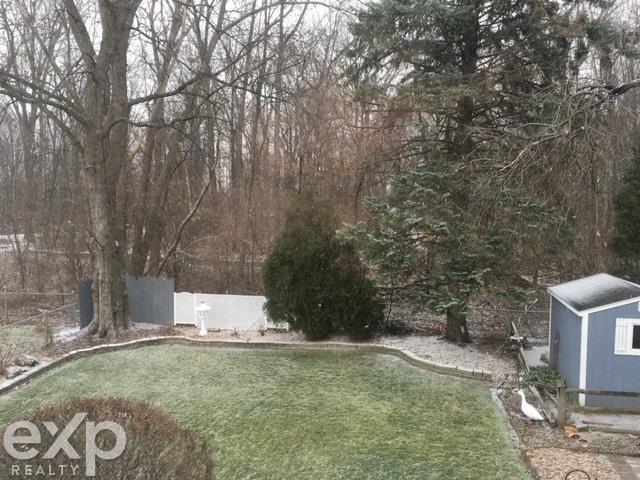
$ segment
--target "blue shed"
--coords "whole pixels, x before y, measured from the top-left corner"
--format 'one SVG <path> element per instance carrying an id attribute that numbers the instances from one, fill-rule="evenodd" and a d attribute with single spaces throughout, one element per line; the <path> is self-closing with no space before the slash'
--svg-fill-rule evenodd
<path id="1" fill-rule="evenodd" d="M 549 350 L 551 366 L 557 369 L 569 387 L 591 390 L 630 392 L 640 392 L 640 285 L 606 274 L 598 274 L 548 288 L 550 298 Z M 580 394 L 578 399 L 581 406 L 617 409 L 640 409 L 640 398 L 587 395 Z"/>

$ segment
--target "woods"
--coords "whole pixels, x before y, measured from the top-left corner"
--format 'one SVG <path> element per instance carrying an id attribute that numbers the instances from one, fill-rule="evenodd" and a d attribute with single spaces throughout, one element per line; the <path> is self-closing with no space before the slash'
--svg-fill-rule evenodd
<path id="1" fill-rule="evenodd" d="M 638 143 L 639 11 L 634 3 L 527 1 L 499 2 L 432 0 L 382 0 L 365 5 L 275 0 L 202 2 L 163 0 L 18 0 L 0 5 L 0 234 L 13 239 L 16 277 L 8 280 L 29 291 L 73 290 L 79 278 L 92 276 L 96 288 L 94 332 L 102 337 L 128 327 L 123 274 L 174 276 L 181 288 L 234 293 L 261 292 L 261 268 L 283 226 L 287 208 L 300 192 L 311 190 L 334 208 L 343 222 L 359 224 L 361 245 L 375 271 L 377 284 L 447 317 L 463 333 L 467 306 L 475 295 L 496 295 L 508 302 L 520 301 L 549 279 L 614 268 L 620 262 L 610 244 L 624 223 L 614 221 L 615 201 Z"/>

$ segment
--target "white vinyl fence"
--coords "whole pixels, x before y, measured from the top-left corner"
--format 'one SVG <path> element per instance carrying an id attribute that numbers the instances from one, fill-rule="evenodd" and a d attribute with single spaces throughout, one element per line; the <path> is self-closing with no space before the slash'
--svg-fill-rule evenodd
<path id="1" fill-rule="evenodd" d="M 269 321 L 263 309 L 264 304 L 266 300 L 264 296 L 209 294 L 181 292 L 174 294 L 174 323 L 192 325 L 200 327 L 200 323 L 195 308 L 203 302 L 213 308 L 206 315 L 205 323 L 208 330 L 237 330 L 241 331 L 264 330 L 275 326 Z"/>

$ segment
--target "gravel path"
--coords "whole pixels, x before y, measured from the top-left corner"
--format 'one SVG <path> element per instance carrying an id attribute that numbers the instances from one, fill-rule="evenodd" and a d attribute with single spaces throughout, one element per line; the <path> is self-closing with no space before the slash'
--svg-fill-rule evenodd
<path id="1" fill-rule="evenodd" d="M 408 350 L 425 359 L 438 363 L 478 370 L 490 371 L 494 376 L 494 382 L 499 382 L 507 375 L 513 375 L 516 371 L 516 360 L 492 352 L 490 348 L 473 344 L 460 347 L 435 336 L 405 335 L 407 336 L 380 336 L 368 341 L 368 343 Z M 255 342 L 288 342 L 309 343 L 301 333 L 269 330 L 265 332 L 238 332 L 226 331 L 210 331 L 207 338 L 212 339 L 233 339 L 238 341 Z M 178 327 L 180 334 L 197 337 L 199 331 L 194 327 Z M 345 336 L 334 336 L 327 341 L 346 342 L 351 341 Z"/>
<path id="2" fill-rule="evenodd" d="M 383 336 L 374 342 L 382 345 L 409 350 L 417 355 L 428 360 L 443 364 L 452 365 L 479 370 L 491 371 L 494 376 L 494 381 L 499 381 L 507 375 L 513 375 L 517 370 L 516 361 L 505 356 L 493 353 L 489 349 L 473 344 L 460 347 L 436 336 L 405 336 L 399 337 Z"/>
<path id="3" fill-rule="evenodd" d="M 587 473 L 592 480 L 623 480 L 606 456 L 589 453 L 581 453 L 563 449 L 549 448 L 526 449 L 527 457 L 538 473 L 541 479 L 548 480 L 586 480 L 587 478 L 584 474 L 576 472 L 567 477 L 568 473 L 574 470 L 582 470 Z"/>

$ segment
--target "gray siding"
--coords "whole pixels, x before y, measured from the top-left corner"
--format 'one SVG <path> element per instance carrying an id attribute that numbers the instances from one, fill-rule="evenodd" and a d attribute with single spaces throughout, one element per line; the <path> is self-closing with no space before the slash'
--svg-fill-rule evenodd
<path id="1" fill-rule="evenodd" d="M 579 387 L 580 363 L 581 325 L 582 318 L 577 315 L 556 299 L 552 297 L 551 309 L 550 334 L 550 355 L 551 365 L 557 369 L 565 380 L 568 386 L 576 388 Z"/>
<path id="2" fill-rule="evenodd" d="M 614 355 L 616 318 L 640 318 L 637 302 L 628 305 L 590 314 L 589 321 L 587 372 L 587 379 L 586 388 L 593 390 L 628 391 L 640 391 L 640 356 Z M 585 405 L 615 408 L 640 408 L 640 399 L 615 397 L 587 396 Z"/>

